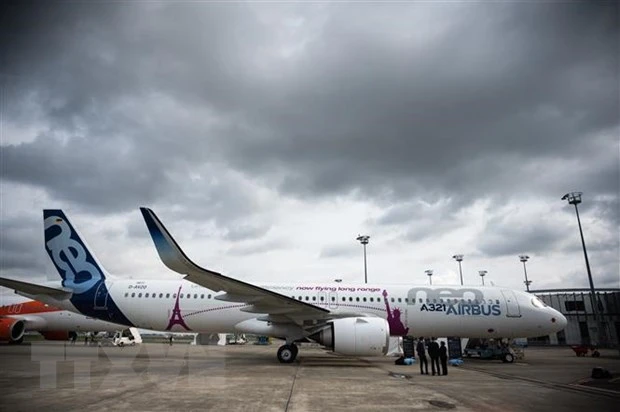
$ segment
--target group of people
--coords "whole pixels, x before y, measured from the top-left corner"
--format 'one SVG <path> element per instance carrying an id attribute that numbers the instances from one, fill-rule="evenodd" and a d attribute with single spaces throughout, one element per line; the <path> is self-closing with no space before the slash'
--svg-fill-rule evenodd
<path id="1" fill-rule="evenodd" d="M 416 346 L 416 350 L 420 366 L 421 374 L 429 375 L 428 368 L 428 362 L 426 354 L 427 350 L 429 356 L 431 359 L 431 365 L 432 375 L 448 375 L 447 366 L 448 355 L 447 352 L 447 348 L 444 341 L 442 341 L 440 346 L 434 337 L 430 338 L 430 342 L 423 337 L 420 337 Z M 440 360 L 441 362 L 441 370 L 440 367 Z"/>

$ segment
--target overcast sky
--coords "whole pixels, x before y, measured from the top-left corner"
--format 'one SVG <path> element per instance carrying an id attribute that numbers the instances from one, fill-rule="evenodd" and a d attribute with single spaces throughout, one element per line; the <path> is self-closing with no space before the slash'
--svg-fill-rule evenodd
<path id="1" fill-rule="evenodd" d="M 74 2 L 3 2 L 0 14 L 0 156 L 1 178 L 0 275 L 36 281 L 55 276 L 43 247 L 42 208 L 63 208 L 109 271 L 121 277 L 177 277 L 160 263 L 137 207 L 146 205 L 155 211 L 190 257 L 200 264 L 246 281 L 363 282 L 363 248 L 355 239 L 359 233 L 371 236 L 368 252 L 368 276 L 371 283 L 429 283 L 424 271 L 434 269 L 433 284 L 458 284 L 458 266 L 451 255 L 462 252 L 465 284 L 480 284 L 479 270 L 488 270 L 487 283 L 523 289 L 523 267 L 517 256 L 526 252 L 531 258 L 526 267 L 534 289 L 589 286 L 574 208 L 559 199 L 568 191 L 584 192 L 580 212 L 596 287 L 620 287 L 620 193 L 619 14 L 617 2 L 378 2 L 374 3 Z"/>

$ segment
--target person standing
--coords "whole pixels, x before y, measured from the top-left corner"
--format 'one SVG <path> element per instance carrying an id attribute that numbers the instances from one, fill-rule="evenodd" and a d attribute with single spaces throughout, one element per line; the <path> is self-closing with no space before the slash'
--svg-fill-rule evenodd
<path id="1" fill-rule="evenodd" d="M 436 341 L 436 338 L 432 337 L 428 349 L 429 355 L 431 359 L 431 365 L 432 375 L 440 375 L 439 360 L 439 345 Z"/>
<path id="2" fill-rule="evenodd" d="M 448 357 L 447 352 L 447 348 L 444 341 L 442 341 L 439 350 L 439 357 L 441 361 L 442 375 L 446 375 L 448 374 L 447 365 L 447 361 Z"/>
<path id="3" fill-rule="evenodd" d="M 416 349 L 418 356 L 418 357 L 420 364 L 420 370 L 421 374 L 425 374 L 428 375 L 428 361 L 426 355 L 426 351 L 424 341 L 424 337 L 420 337 L 417 344 Z"/>

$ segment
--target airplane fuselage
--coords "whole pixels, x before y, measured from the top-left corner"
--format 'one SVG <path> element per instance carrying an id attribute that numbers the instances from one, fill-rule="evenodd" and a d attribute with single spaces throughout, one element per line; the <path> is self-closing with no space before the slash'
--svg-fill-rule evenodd
<path id="1" fill-rule="evenodd" d="M 350 313 L 353 318 L 363 312 L 366 316 L 387 319 L 391 335 L 485 337 L 490 338 L 539 336 L 561 330 L 565 325 L 565 318 L 556 311 L 546 306 L 533 295 L 504 288 L 471 286 L 436 286 L 317 284 L 258 284 L 263 288 L 328 310 L 336 316 L 343 317 Z M 212 291 L 194 283 L 181 280 L 107 280 L 96 294 L 76 295 L 69 301 L 54 303 L 64 305 L 66 309 L 103 320 L 152 330 L 181 332 L 186 331 L 211 333 L 248 332 L 245 321 L 261 319 L 261 314 L 246 311 L 251 305 L 245 302 L 233 302 L 217 299 L 225 294 Z"/>

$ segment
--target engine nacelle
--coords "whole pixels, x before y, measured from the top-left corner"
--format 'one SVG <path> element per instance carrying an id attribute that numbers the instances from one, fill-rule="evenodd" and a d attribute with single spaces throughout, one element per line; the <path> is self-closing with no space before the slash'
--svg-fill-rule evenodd
<path id="1" fill-rule="evenodd" d="M 0 340 L 5 342 L 14 343 L 20 342 L 23 337 L 25 330 L 25 324 L 23 320 L 20 320 L 8 318 L 0 319 Z"/>
<path id="2" fill-rule="evenodd" d="M 337 319 L 329 323 L 327 327 L 311 336 L 309 338 L 323 345 L 337 353 L 356 356 L 377 356 L 386 354 L 389 347 L 389 325 L 385 319 L 372 317 L 357 317 L 353 318 L 347 318 Z"/>

